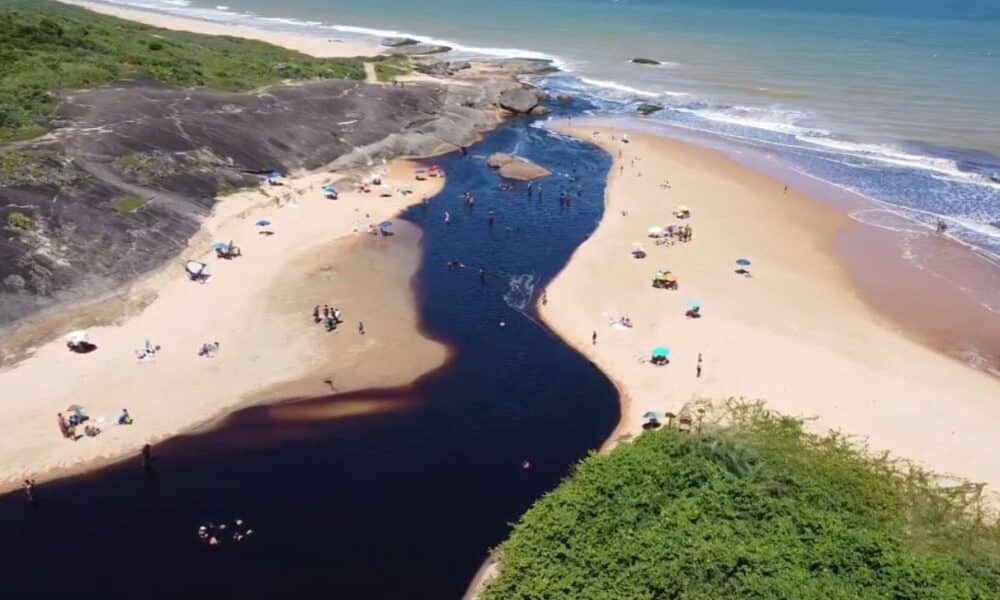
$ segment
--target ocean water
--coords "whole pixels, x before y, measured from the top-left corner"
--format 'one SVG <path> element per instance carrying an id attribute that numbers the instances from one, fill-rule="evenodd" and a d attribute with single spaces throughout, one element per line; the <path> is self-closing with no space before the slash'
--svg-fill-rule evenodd
<path id="1" fill-rule="evenodd" d="M 960 0 L 948 3 L 926 0 L 839 1 L 811 0 L 510 0 L 501 4 L 480 0 L 433 0 L 417 3 L 400 0 L 286 0 L 280 3 L 256 0 L 100 0 L 211 20 L 306 32 L 330 38 L 375 41 L 387 35 L 404 35 L 451 46 L 451 58 L 520 56 L 551 59 L 563 72 L 539 82 L 553 91 L 588 96 L 599 114 L 633 114 L 641 102 L 656 102 L 666 108 L 649 119 L 755 146 L 782 159 L 793 169 L 872 199 L 886 215 L 868 222 L 874 225 L 903 218 L 919 232 L 930 233 L 940 218 L 949 223 L 951 236 L 1000 266 L 1000 3 L 990 0 Z M 657 67 L 631 64 L 633 56 L 662 61 Z"/>

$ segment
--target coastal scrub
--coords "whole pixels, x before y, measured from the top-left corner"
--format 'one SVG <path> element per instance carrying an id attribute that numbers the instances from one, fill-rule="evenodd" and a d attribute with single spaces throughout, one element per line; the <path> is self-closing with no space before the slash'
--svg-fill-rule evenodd
<path id="1" fill-rule="evenodd" d="M 142 76 L 180 87 L 202 86 L 225 91 L 247 91 L 289 80 L 333 78 L 364 80 L 364 71 L 361 59 L 320 59 L 258 41 L 224 36 L 210 36 L 166 30 L 102 15 L 47 0 L 6 0 L 0 3 L 0 141 L 31 137 L 43 132 L 58 102 L 57 91 L 93 88 L 119 79 Z"/>
<path id="2" fill-rule="evenodd" d="M 792 598 L 801 599 L 906 598 L 987 600 L 1000 588 L 1000 526 L 985 511 L 981 485 L 941 486 L 927 473 L 884 456 L 871 457 L 838 434 L 819 436 L 805 432 L 801 421 L 772 414 L 757 405 L 733 407 L 728 426 L 688 434 L 671 428 L 647 433 L 605 455 L 593 455 L 582 462 L 574 475 L 532 507 L 515 527 L 511 538 L 499 548 L 500 573 L 482 593 L 484 600 L 526 598 Z"/>

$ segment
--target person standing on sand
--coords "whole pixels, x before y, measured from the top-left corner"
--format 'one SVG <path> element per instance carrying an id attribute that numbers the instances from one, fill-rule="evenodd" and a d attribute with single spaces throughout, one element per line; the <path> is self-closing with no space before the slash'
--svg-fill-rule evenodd
<path id="1" fill-rule="evenodd" d="M 31 479 L 24 479 L 24 488 L 27 500 L 29 504 L 33 508 L 37 508 L 38 504 L 37 499 L 35 495 L 35 480 Z"/>
<path id="2" fill-rule="evenodd" d="M 320 309 L 319 305 L 315 305 L 312 315 L 315 323 L 319 323 L 320 321 Z"/>
<path id="3" fill-rule="evenodd" d="M 143 470 L 147 472 L 151 470 L 151 445 L 147 443 L 142 446 L 141 452 L 141 463 Z"/>
<path id="4" fill-rule="evenodd" d="M 592 344 L 595 345 L 596 345 L 597 341 L 597 333 L 595 329 L 592 334 Z"/>
<path id="5" fill-rule="evenodd" d="M 364 335 L 365 334 L 365 330 L 364 325 L 362 321 L 359 321 L 358 328 L 358 330 L 360 335 Z"/>
<path id="6" fill-rule="evenodd" d="M 702 369 L 702 355 L 699 351 L 697 358 L 696 373 L 696 378 L 700 378 L 701 377 Z"/>

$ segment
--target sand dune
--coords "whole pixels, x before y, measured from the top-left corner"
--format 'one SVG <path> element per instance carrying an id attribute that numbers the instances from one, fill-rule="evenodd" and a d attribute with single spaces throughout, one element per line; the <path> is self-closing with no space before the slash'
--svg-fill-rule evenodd
<path id="1" fill-rule="evenodd" d="M 639 432 L 646 411 L 677 412 L 692 399 L 760 398 L 783 413 L 816 418 L 814 425 L 868 438 L 873 449 L 886 450 L 941 472 L 1000 486 L 1000 462 L 994 460 L 995 423 L 1000 416 L 1000 381 L 912 341 L 890 326 L 862 302 L 830 250 L 834 237 L 851 224 L 843 213 L 791 192 L 785 193 L 781 184 L 743 168 L 719 153 L 647 135 L 632 134 L 627 145 L 614 130 L 570 129 L 566 133 L 599 144 L 615 157 L 605 216 L 595 234 L 577 250 L 566 269 L 547 288 L 548 303 L 539 309 L 546 322 L 601 367 L 617 383 L 626 400 L 617 435 Z M 681 202 L 692 209 L 693 242 L 669 247 L 656 247 L 646 235 L 648 227 L 680 223 L 671 212 Z M 679 291 L 652 289 L 651 276 L 656 269 L 670 269 L 679 276 Z M 671 364 L 658 368 L 643 361 L 655 346 L 670 347 Z M 696 321 L 684 316 L 688 301 L 701 300 L 704 317 Z M 752 260 L 752 278 L 735 275 L 735 260 L 742 257 Z M 613 315 L 629 315 L 635 327 L 621 331 L 608 325 Z M 642 242 L 649 256 L 639 261 L 629 256 L 633 242 Z M 703 374 L 696 378 L 697 354 L 703 354 Z"/>

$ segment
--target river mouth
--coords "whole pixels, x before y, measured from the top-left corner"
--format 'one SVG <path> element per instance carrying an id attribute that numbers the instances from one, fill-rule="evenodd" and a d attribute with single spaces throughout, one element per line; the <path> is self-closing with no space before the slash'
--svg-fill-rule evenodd
<path id="1" fill-rule="evenodd" d="M 604 442 L 619 420 L 618 395 L 608 378 L 539 323 L 532 313 L 537 296 L 601 219 L 610 158 L 600 150 L 515 120 L 467 151 L 435 161 L 449 173 L 447 187 L 428 204 L 411 207 L 402 217 L 422 229 L 422 261 L 414 282 L 424 332 L 451 348 L 450 362 L 406 388 L 374 390 L 244 409 L 227 417 L 211 430 L 174 438 L 154 448 L 154 468 L 146 475 L 136 459 L 41 486 L 38 510 L 30 510 L 19 493 L 0 498 L 1 556 L 8 593 L 51 595 L 83 591 L 108 597 L 206 595 L 272 598 L 294 594 L 346 597 L 458 598 L 490 548 L 505 539 L 509 523 L 570 472 L 571 465 Z M 531 189 L 523 182 L 504 190 L 482 158 L 497 151 L 517 153 L 550 169 L 554 174 Z M 255 531 L 246 541 L 209 547 L 196 536 L 199 524 L 225 522 L 241 518 Z M 461 195 L 468 190 L 477 197 L 470 208 Z M 490 209 L 497 215 L 492 227 L 486 218 Z M 465 268 L 448 268 L 449 261 L 461 261 Z M 560 202 L 560 192 L 568 193 L 571 203 Z"/>

